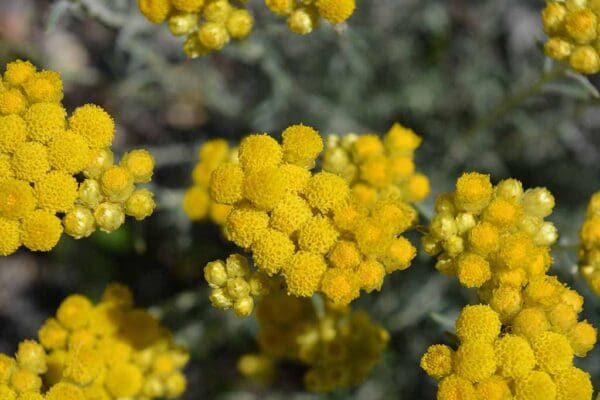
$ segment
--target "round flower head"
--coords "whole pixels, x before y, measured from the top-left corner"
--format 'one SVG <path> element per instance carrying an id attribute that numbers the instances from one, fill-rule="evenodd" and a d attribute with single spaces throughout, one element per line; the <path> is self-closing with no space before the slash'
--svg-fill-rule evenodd
<path id="1" fill-rule="evenodd" d="M 321 255 L 303 251 L 301 251 L 295 254 L 283 270 L 289 294 L 301 297 L 311 297 L 318 289 L 323 275 L 327 269 L 327 265 L 324 259 Z"/>
<path id="2" fill-rule="evenodd" d="M 134 184 L 132 176 L 127 169 L 119 166 L 111 166 L 102 173 L 100 180 L 101 188 L 103 193 L 109 200 L 118 202 L 126 200 L 130 196 L 134 189 Z"/>
<path id="3" fill-rule="evenodd" d="M 492 186 L 490 180 L 490 176 L 474 172 L 463 174 L 458 180 L 456 184 L 455 203 L 461 208 L 469 212 L 480 212 L 489 202 L 492 195 Z"/>
<path id="4" fill-rule="evenodd" d="M 476 393 L 478 399 L 495 400 L 508 400 L 513 398 L 512 395 L 511 390 L 508 384 L 508 381 L 501 377 L 497 375 L 492 375 L 492 376 L 480 382 L 476 385 Z"/>
<path id="5" fill-rule="evenodd" d="M 259 269 L 270 275 L 278 272 L 287 264 L 294 254 L 295 248 L 294 243 L 284 234 L 272 229 L 267 229 L 262 231 L 259 237 L 255 239 L 251 247 L 254 261 Z"/>
<path id="6" fill-rule="evenodd" d="M 545 372 L 536 370 L 531 372 L 525 376 L 517 379 L 515 382 L 515 398 L 519 400 L 539 400 L 556 399 L 556 386 L 551 377 Z"/>
<path id="7" fill-rule="evenodd" d="M 266 212 L 250 207 L 240 207 L 232 210 L 227 219 L 227 223 L 226 223 L 229 239 L 242 248 L 249 248 L 266 230 L 269 223 L 269 217 Z"/>
<path id="8" fill-rule="evenodd" d="M 37 203 L 34 195 L 34 191 L 28 183 L 23 181 L 13 179 L 9 179 L 2 182 L 0 186 L 0 217 L 11 219 L 20 219 L 30 214 L 35 208 Z"/>
<path id="9" fill-rule="evenodd" d="M 268 167 L 260 170 L 254 170 L 244 176 L 243 187 L 243 196 L 249 200 L 258 208 L 266 210 L 271 210 L 281 202 L 290 190 L 288 183 L 287 178 L 279 168 L 275 167 Z"/>
<path id="10" fill-rule="evenodd" d="M 225 46 L 228 42 L 230 38 L 227 31 L 225 27 L 222 23 L 214 22 L 206 22 L 200 26 L 197 35 L 199 42 L 209 50 L 219 50 Z"/>
<path id="11" fill-rule="evenodd" d="M 87 104 L 76 109 L 69 119 L 69 128 L 75 133 L 84 137 L 92 148 L 104 148 L 110 146 L 113 140 L 115 127 L 112 117 L 100 107 L 92 104 Z"/>
<path id="12" fill-rule="evenodd" d="M 242 199 L 242 193 L 244 177 L 244 173 L 238 164 L 227 163 L 219 166 L 212 173 L 210 179 L 210 192 L 213 199 L 219 203 L 228 204 L 232 204 Z"/>
<path id="13" fill-rule="evenodd" d="M 171 0 L 138 0 L 138 6 L 142 14 L 150 21 L 156 24 L 164 22 L 169 14 L 171 10 Z"/>
<path id="14" fill-rule="evenodd" d="M 319 254 L 324 254 L 328 252 L 334 244 L 339 234 L 331 222 L 330 219 L 322 217 L 313 217 L 301 226 L 298 233 L 298 245 L 300 249 Z"/>
<path id="15" fill-rule="evenodd" d="M 298 125 L 293 125 L 285 129 L 282 134 L 283 157 L 286 162 L 298 165 L 307 168 L 312 168 L 316 158 L 323 149 L 323 142 L 318 132 L 311 127 L 300 124 Z"/>
<path id="16" fill-rule="evenodd" d="M 65 214 L 63 220 L 64 232 L 76 239 L 79 239 L 90 236 L 95 230 L 95 220 L 92 211 L 85 207 L 79 206 L 75 206 L 72 210 Z"/>
<path id="17" fill-rule="evenodd" d="M 355 0 L 316 0 L 315 3 L 320 15 L 331 23 L 336 24 L 343 22 L 349 18 L 353 13 L 356 6 Z"/>
<path id="18" fill-rule="evenodd" d="M 531 344 L 535 354 L 538 365 L 547 372 L 552 373 L 556 373 L 564 370 L 571 365 L 573 357 L 573 351 L 566 337 L 557 333 L 551 332 L 543 332 L 532 338 Z"/>
<path id="19" fill-rule="evenodd" d="M 496 360 L 493 345 L 475 340 L 466 343 L 462 343 L 456 352 L 453 361 L 453 370 L 459 375 L 465 378 L 471 382 L 479 382 L 491 376 L 496 371 Z"/>
<path id="20" fill-rule="evenodd" d="M 227 31 L 230 36 L 235 39 L 242 39 L 246 37 L 250 34 L 253 27 L 254 21 L 252 14 L 248 10 L 238 9 L 231 12 L 226 22 Z"/>
<path id="21" fill-rule="evenodd" d="M 475 400 L 477 399 L 474 387 L 471 382 L 464 378 L 457 375 L 450 375 L 442 380 L 439 385 L 437 395 L 437 400 L 453 400 L 457 399 L 466 400 Z"/>
<path id="22" fill-rule="evenodd" d="M 307 200 L 311 206 L 316 208 L 322 212 L 326 212 L 332 210 L 346 201 L 350 193 L 349 187 L 342 178 L 334 174 L 326 172 L 319 172 L 311 177 L 304 192 Z"/>
<path id="23" fill-rule="evenodd" d="M 590 376 L 589 374 L 575 367 L 571 367 L 566 370 L 554 376 L 554 381 L 556 385 L 557 393 L 556 400 L 588 400 L 592 398 L 593 392 Z"/>
<path id="24" fill-rule="evenodd" d="M 452 368 L 453 352 L 451 348 L 445 345 L 431 345 L 421 359 L 420 364 L 421 368 L 430 376 L 439 380 L 451 374 Z"/>
<path id="25" fill-rule="evenodd" d="M 34 340 L 25 340 L 19 344 L 18 350 L 16 356 L 17 362 L 20 368 L 39 374 L 43 374 L 47 371 L 46 360 L 46 354 L 42 346 Z"/>
<path id="26" fill-rule="evenodd" d="M 102 202 L 94 211 L 94 216 L 97 226 L 103 231 L 108 233 L 112 232 L 120 227 L 124 222 L 125 218 L 125 214 L 123 209 L 121 205 L 119 204 L 108 202 Z"/>
<path id="27" fill-rule="evenodd" d="M 50 169 L 48 158 L 47 148 L 43 144 L 35 142 L 24 142 L 17 147 L 13 155 L 12 163 L 12 167 L 17 178 L 30 182 L 34 182 L 44 176 L 46 172 Z"/>
<path id="28" fill-rule="evenodd" d="M 91 178 L 97 179 L 101 177 L 102 172 L 108 168 L 113 165 L 114 157 L 112 151 L 108 148 L 103 148 L 101 149 L 92 149 L 90 154 L 90 159 L 88 160 L 88 164 L 83 172 L 86 177 Z"/>
<path id="29" fill-rule="evenodd" d="M 152 214 L 154 210 L 156 205 L 153 198 L 153 193 L 146 189 L 140 189 L 133 192 L 126 202 L 125 206 L 125 210 L 126 214 L 132 216 L 138 220 L 142 220 L 146 218 Z"/>
<path id="30" fill-rule="evenodd" d="M 198 186 L 192 186 L 185 192 L 183 200 L 183 209 L 187 216 L 193 221 L 201 220 L 206 217 L 210 203 L 210 197 L 206 189 Z"/>
<path id="31" fill-rule="evenodd" d="M 456 322 L 456 334 L 461 342 L 476 341 L 482 341 L 487 343 L 491 343 L 496 339 L 500 332 L 501 324 L 497 313 L 486 305 L 472 305 L 463 308 Z"/>
<path id="32" fill-rule="evenodd" d="M 359 296 L 360 287 L 355 274 L 351 271 L 335 268 L 330 268 L 324 273 L 321 285 L 321 291 L 336 305 L 343 306 L 348 304 Z"/>
<path id="33" fill-rule="evenodd" d="M 59 103 L 63 97 L 63 85 L 59 73 L 54 71 L 41 71 L 36 73 L 32 76 L 22 85 L 28 98 L 31 103 L 40 103 L 44 102 L 51 103 Z"/>
<path id="34" fill-rule="evenodd" d="M 36 71 L 36 67 L 29 61 L 20 60 L 16 60 L 11 62 L 6 65 L 6 69 L 3 77 L 6 82 L 13 86 L 19 86 L 26 82 L 29 78 L 33 76 Z"/>
<path id="35" fill-rule="evenodd" d="M 78 194 L 78 187 L 77 182 L 73 176 L 63 172 L 53 171 L 40 178 L 35 184 L 35 190 L 38 202 L 38 206 L 43 209 L 53 212 L 65 212 L 70 211 L 73 207 Z"/>
<path id="36" fill-rule="evenodd" d="M 29 135 L 32 140 L 42 143 L 47 143 L 60 134 L 64 132 L 65 126 L 66 111 L 60 104 L 52 103 L 38 103 L 30 106 L 25 113 L 23 117 L 27 125 L 27 130 Z"/>
<path id="37" fill-rule="evenodd" d="M 124 155 L 120 162 L 120 165 L 127 169 L 131 174 L 135 183 L 146 183 L 150 181 L 153 175 L 154 163 L 154 159 L 148 151 L 144 149 L 137 149 L 129 152 Z"/>
<path id="38" fill-rule="evenodd" d="M 534 354 L 527 340 L 519 336 L 513 335 L 505 335 L 495 343 L 495 349 L 499 372 L 503 376 L 510 378 L 517 378 L 525 375 L 534 368 L 536 361 Z"/>
<path id="39" fill-rule="evenodd" d="M 304 7 L 300 7 L 295 10 L 288 16 L 287 23 L 290 30 L 295 33 L 301 35 L 306 35 L 312 32 L 314 28 L 318 25 L 318 12 L 312 8 Z"/>
<path id="40" fill-rule="evenodd" d="M 358 280 L 360 284 L 360 288 L 368 293 L 372 292 L 374 290 L 380 290 L 383 283 L 386 271 L 383 265 L 379 262 L 370 258 L 360 264 L 356 272 Z"/>
<path id="41" fill-rule="evenodd" d="M 292 194 L 287 194 L 284 199 L 275 206 L 271 213 L 270 220 L 270 225 L 275 229 L 287 234 L 291 234 L 296 231 L 313 215 L 310 207 L 306 201 L 300 196 Z"/>
<path id="42" fill-rule="evenodd" d="M 51 387 L 49 391 L 46 394 L 46 400 L 86 400 L 84 393 L 79 387 L 70 383 L 64 382 L 59 382 Z"/>
<path id="43" fill-rule="evenodd" d="M 58 242 L 62 233 L 63 229 L 61 222 L 55 215 L 49 212 L 40 210 L 36 210 L 26 215 L 22 222 L 22 236 L 23 244 L 29 249 L 33 251 L 50 251 Z"/>
<path id="44" fill-rule="evenodd" d="M 245 171 L 250 171 L 272 166 L 276 166 L 281 163 L 283 156 L 283 152 L 281 147 L 276 140 L 266 134 L 254 134 L 246 137 L 241 141 L 239 149 L 239 160 L 242 167 Z"/>
<path id="45" fill-rule="evenodd" d="M 48 147 L 48 159 L 52 168 L 72 174 L 82 171 L 89 163 L 91 155 L 90 149 L 85 139 L 81 136 L 69 131 L 64 131 L 53 138 Z"/>
<path id="46" fill-rule="evenodd" d="M 186 12 L 198 12 L 202 7 L 205 3 L 205 0 L 171 0 L 172 5 L 178 10 Z"/>

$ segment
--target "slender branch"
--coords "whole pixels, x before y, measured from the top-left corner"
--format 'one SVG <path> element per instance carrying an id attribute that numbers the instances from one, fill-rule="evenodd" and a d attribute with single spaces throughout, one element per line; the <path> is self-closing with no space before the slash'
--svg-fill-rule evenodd
<path id="1" fill-rule="evenodd" d="M 530 85 L 525 87 L 504 99 L 501 103 L 480 119 L 470 128 L 466 132 L 465 136 L 471 137 L 488 128 L 501 119 L 509 112 L 518 107 L 524 102 L 541 91 L 547 84 L 565 76 L 568 70 L 565 65 L 560 65 L 544 73 L 535 81 Z"/>

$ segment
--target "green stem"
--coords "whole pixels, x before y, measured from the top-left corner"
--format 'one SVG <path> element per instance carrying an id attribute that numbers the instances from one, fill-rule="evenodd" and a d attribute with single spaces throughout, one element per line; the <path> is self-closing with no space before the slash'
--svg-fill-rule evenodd
<path id="1" fill-rule="evenodd" d="M 492 126 L 506 115 L 510 111 L 518 107 L 528 99 L 541 91 L 547 84 L 565 76 L 568 70 L 565 65 L 560 65 L 544 73 L 535 81 L 532 84 L 521 89 L 506 98 L 492 110 L 480 119 L 466 131 L 465 137 L 473 136 L 486 129 Z"/>

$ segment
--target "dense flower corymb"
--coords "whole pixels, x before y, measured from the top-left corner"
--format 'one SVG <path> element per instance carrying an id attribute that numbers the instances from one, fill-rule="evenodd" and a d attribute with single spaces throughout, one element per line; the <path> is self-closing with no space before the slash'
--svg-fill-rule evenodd
<path id="1" fill-rule="evenodd" d="M 211 173 L 210 192 L 214 201 L 233 206 L 225 224 L 228 237 L 235 243 L 250 252 L 257 270 L 270 277 L 282 277 L 290 295 L 308 297 L 319 291 L 336 305 L 345 305 L 357 298 L 361 289 L 369 292 L 380 288 L 386 274 L 407 268 L 417 252 L 408 240 L 399 235 L 415 222 L 416 212 L 407 204 L 393 197 L 381 198 L 369 209 L 354 197 L 347 182 L 339 176 L 330 172 L 310 172 L 323 146 L 318 132 L 309 126 L 295 125 L 284 129 L 282 145 L 266 134 L 252 134 L 242 140 L 238 154 L 239 164 L 223 163 Z"/>
<path id="2" fill-rule="evenodd" d="M 367 314 L 361 311 L 353 311 L 348 308 L 342 310 L 325 305 L 324 315 L 317 315 L 309 299 L 288 296 L 281 292 L 275 291 L 262 299 L 257 308 L 256 314 L 259 324 L 258 342 L 260 349 L 260 354 L 247 354 L 240 358 L 238 368 L 244 375 L 267 383 L 274 379 L 275 367 L 278 362 L 287 360 L 298 362 L 308 367 L 304 377 L 305 386 L 309 391 L 322 392 L 354 385 L 362 382 L 377 363 L 389 339 L 389 332 L 372 322 Z"/>
<path id="3" fill-rule="evenodd" d="M 111 284 L 106 289 L 100 302 L 94 305 L 86 296 L 72 295 L 66 298 L 59 307 L 55 316 L 46 320 L 38 333 L 39 341 L 27 340 L 21 342 L 14 358 L 0 353 L 0 394 L 5 394 L 2 399 L 66 400 L 119 399 L 145 400 L 159 398 L 178 398 L 186 390 L 186 379 L 180 370 L 186 365 L 189 358 L 187 351 L 175 345 L 169 332 L 146 310 L 134 307 L 132 294 L 124 285 Z"/>
<path id="4" fill-rule="evenodd" d="M 49 251 L 57 244 L 63 232 L 77 239 L 88 236 L 98 228 L 110 232 L 122 224 L 126 214 L 141 220 L 150 215 L 154 208 L 153 194 L 145 189 L 135 190 L 135 184 L 148 182 L 152 175 L 154 160 L 146 150 L 133 150 L 124 156 L 119 166 L 113 164 L 113 156 L 110 148 L 114 135 L 114 121 L 108 113 L 98 106 L 89 104 L 79 107 L 69 116 L 60 102 L 62 98 L 62 82 L 58 73 L 51 71 L 38 71 L 29 61 L 15 61 L 7 65 L 0 86 L 0 256 L 6 256 L 16 251 L 22 245 L 33 251 Z"/>

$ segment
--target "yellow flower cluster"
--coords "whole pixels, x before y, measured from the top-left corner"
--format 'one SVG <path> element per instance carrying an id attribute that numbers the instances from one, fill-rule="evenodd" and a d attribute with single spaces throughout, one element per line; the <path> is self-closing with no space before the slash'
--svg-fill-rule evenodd
<path id="1" fill-rule="evenodd" d="M 514 179 L 503 180 L 495 186 L 491 184 L 489 175 L 471 172 L 463 174 L 457 181 L 455 193 L 443 193 L 437 197 L 435 206 L 436 214 L 429 225 L 429 233 L 423 237 L 423 248 L 430 256 L 439 254 L 436 268 L 442 273 L 457 276 L 463 286 L 490 289 L 501 287 L 514 287 L 518 289 L 525 285 L 530 280 L 543 276 L 548 269 L 552 260 L 549 253 L 549 246 L 557 240 L 557 231 L 552 223 L 543 219 L 551 213 L 554 206 L 554 198 L 546 188 L 537 188 L 524 191 L 520 182 Z"/>
<path id="2" fill-rule="evenodd" d="M 580 230 L 580 238 L 581 242 L 579 252 L 579 261 L 581 274 L 587 281 L 593 292 L 600 296 L 600 191 L 592 196 L 588 205 L 586 218 Z"/>
<path id="3" fill-rule="evenodd" d="M 198 153 L 199 159 L 192 172 L 193 185 L 186 192 L 183 199 L 183 208 L 187 216 L 193 221 L 202 221 L 209 217 L 211 221 L 218 225 L 223 226 L 232 208 L 232 206 L 215 202 L 210 198 L 209 187 L 210 177 L 213 171 L 220 165 L 227 162 L 237 163 L 237 148 L 230 148 L 226 141 L 222 139 L 214 139 L 204 143 L 201 147 Z"/>
<path id="4" fill-rule="evenodd" d="M 175 346 L 169 332 L 152 316 L 144 309 L 134 308 L 132 295 L 128 288 L 119 284 L 111 284 L 106 289 L 100 303 L 93 305 L 86 296 L 72 295 L 66 298 L 58 309 L 55 317 L 47 320 L 39 330 L 39 342 L 28 340 L 21 342 L 15 358 L 0 354 L 0 397 L 4 400 L 89 400 L 132 399 L 145 400 L 157 398 L 177 398 L 186 390 L 186 377 L 180 371 L 187 363 L 189 356 L 185 350 Z"/>
<path id="5" fill-rule="evenodd" d="M 233 39 L 244 39 L 251 33 L 254 23 L 253 15 L 246 9 L 246 0 L 237 0 L 238 6 L 232 5 L 234 1 L 226 0 L 138 0 L 138 6 L 142 14 L 152 23 L 159 24 L 166 22 L 171 33 L 175 36 L 187 36 L 183 46 L 183 50 L 189 58 L 195 58 L 220 50 Z M 344 22 L 353 14 L 356 5 L 354 0 L 265 0 L 265 4 L 269 10 L 278 15 L 287 17 L 288 26 L 292 32 L 304 35 L 310 33 L 318 25 L 319 19 L 323 18 L 333 24 L 338 24 Z"/>
<path id="6" fill-rule="evenodd" d="M 531 189 L 524 192 L 519 181 L 512 179 L 505 180 L 493 187 L 487 174 L 465 173 L 458 179 L 455 193 L 441 193 L 436 202 L 436 214 L 423 241 L 426 252 L 434 255 L 443 252 L 438 258 L 437 269 L 444 273 L 457 275 L 462 284 L 469 287 L 478 287 L 480 299 L 486 304 L 465 307 L 456 323 L 456 334 L 461 343 L 456 352 L 444 345 L 432 345 L 423 357 L 421 366 L 430 375 L 440 381 L 437 399 L 485 399 L 550 400 L 591 400 L 592 390 L 589 375 L 573 366 L 573 356 L 584 357 L 596 343 L 597 331 L 589 322 L 577 320 L 583 307 L 583 297 L 546 273 L 550 265 L 549 246 L 556 241 L 557 233 L 553 225 L 542 220 L 551 213 L 554 203 L 552 195 L 544 188 Z"/>
<path id="7" fill-rule="evenodd" d="M 510 399 L 523 400 L 591 400 L 593 391 L 589 374 L 573 366 L 573 355 L 577 354 L 566 336 L 554 330 L 535 328 L 526 334 L 513 326 L 513 330 L 503 329 L 500 317 L 490 306 L 481 304 L 464 307 L 456 322 L 456 335 L 461 343 L 456 350 L 444 345 L 431 345 L 421 360 L 421 367 L 431 376 L 440 382 L 437 395 L 437 400 L 506 400 Z M 531 328 L 536 324 L 536 319 L 528 319 L 524 324 Z"/>
<path id="8" fill-rule="evenodd" d="M 239 164 L 224 163 L 212 172 L 210 183 L 210 194 L 216 202 L 234 206 L 226 221 L 227 234 L 232 241 L 252 254 L 256 268 L 269 276 L 283 276 L 289 295 L 308 297 L 319 291 L 337 305 L 346 305 L 359 296 L 360 289 L 368 292 L 379 290 L 387 273 L 408 268 L 416 252 L 411 243 L 400 234 L 412 225 L 416 218 L 416 212 L 408 205 L 396 199 L 381 199 L 369 210 L 356 200 L 344 178 L 329 172 L 310 173 L 323 146 L 322 139 L 315 129 L 302 125 L 294 125 L 284 129 L 282 145 L 266 134 L 252 134 L 242 140 L 238 153 Z"/>
<path id="9" fill-rule="evenodd" d="M 151 214 L 154 208 L 152 194 L 146 189 L 134 190 L 134 183 L 149 182 L 155 161 L 146 150 L 135 150 L 125 155 L 119 165 L 114 165 L 110 148 L 114 134 L 114 121 L 101 107 L 89 104 L 78 108 L 68 117 L 62 103 L 62 82 L 58 73 L 51 71 L 38 71 L 29 61 L 16 61 L 8 64 L 0 83 L 0 257 L 13 253 L 22 245 L 33 251 L 49 251 L 56 245 L 63 231 L 76 238 L 88 237 L 97 227 L 106 231 L 112 231 L 120 226 L 126 214 L 141 220 Z M 82 172 L 89 178 L 79 185 L 76 176 Z"/>
<path id="10" fill-rule="evenodd" d="M 551 58 L 568 63 L 573 70 L 586 74 L 593 74 L 600 71 L 600 32 L 598 25 L 600 18 L 600 3 L 595 0 L 567 0 L 563 1 L 547 0 L 547 4 L 542 13 L 542 21 L 544 29 L 549 38 L 544 47 L 545 53 Z"/>
<path id="11" fill-rule="evenodd" d="M 265 0 L 265 4 L 270 11 L 277 15 L 287 17 L 287 22 L 289 29 L 293 32 L 302 35 L 310 34 L 317 26 L 321 17 L 334 25 L 344 22 L 353 14 L 356 7 L 356 0 L 350 0 Z"/>
<path id="12" fill-rule="evenodd" d="M 259 324 L 258 341 L 261 353 L 257 354 L 248 354 L 240 358 L 238 367 L 242 374 L 263 383 L 269 383 L 274 377 L 275 365 L 281 360 L 291 360 L 305 365 L 308 369 L 304 376 L 306 388 L 311 391 L 322 392 L 358 384 L 364 380 L 379 359 L 388 342 L 389 334 L 385 329 L 373 323 L 366 313 L 347 309 L 332 308 L 326 305 L 323 315 L 317 315 L 310 300 L 286 295 L 280 292 L 275 292 L 263 298 L 257 307 L 257 317 Z"/>
<path id="13" fill-rule="evenodd" d="M 254 298 L 263 296 L 269 293 L 274 281 L 268 278 L 264 273 L 255 271 L 251 272 L 246 258 L 239 254 L 234 254 L 229 256 L 225 262 L 221 260 L 210 262 L 204 267 L 204 276 L 212 290 L 209 298 L 214 307 L 221 309 L 232 309 L 237 316 L 247 316 L 251 314 L 254 308 Z"/>
<path id="14" fill-rule="evenodd" d="M 353 192 L 362 204 L 370 208 L 381 198 L 392 197 L 411 203 L 423 200 L 429 193 L 429 180 L 425 175 L 415 172 L 415 165 L 413 159 L 414 151 L 421 145 L 421 138 L 412 130 L 395 123 L 382 139 L 376 134 L 367 134 L 363 135 L 349 134 L 343 136 L 329 135 L 323 158 L 323 170 L 339 174 L 349 183 Z"/>
<path id="15" fill-rule="evenodd" d="M 232 39 L 243 39 L 250 34 L 254 22 L 252 14 L 244 8 L 245 0 L 239 0 L 240 7 L 233 6 L 229 0 L 138 0 L 138 6 L 142 14 L 152 23 L 159 24 L 166 22 L 171 33 L 175 36 L 187 36 L 182 48 L 188 57 L 195 58 L 221 49 Z"/>

